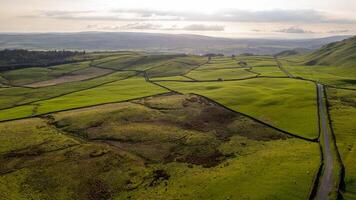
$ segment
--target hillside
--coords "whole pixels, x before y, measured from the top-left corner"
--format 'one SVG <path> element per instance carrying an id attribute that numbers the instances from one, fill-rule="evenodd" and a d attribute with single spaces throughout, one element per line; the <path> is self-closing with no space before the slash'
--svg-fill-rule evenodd
<path id="1" fill-rule="evenodd" d="M 319 48 L 323 45 L 347 38 L 347 36 L 338 36 L 314 39 L 247 39 L 242 38 L 238 39 L 228 38 L 209 37 L 200 35 L 176 34 L 146 33 L 118 32 L 82 32 L 78 33 L 50 33 L 24 34 L 18 33 L 0 34 L 0 49 L 18 49 L 43 50 L 60 50 L 64 49 L 77 50 L 97 51 L 112 50 L 138 50 L 160 52 L 172 52 L 198 54 L 215 53 L 221 53 L 226 55 L 237 54 L 250 53 L 262 55 L 270 55 L 278 53 L 282 51 L 300 48 L 304 48 L 313 50 Z"/>
<path id="2" fill-rule="evenodd" d="M 311 59 L 305 64 L 310 65 L 322 65 L 341 66 L 345 66 L 347 67 L 355 65 L 356 61 L 356 36 L 353 37 L 339 42 L 337 42 L 331 43 L 327 45 L 324 46 L 311 54 Z"/>

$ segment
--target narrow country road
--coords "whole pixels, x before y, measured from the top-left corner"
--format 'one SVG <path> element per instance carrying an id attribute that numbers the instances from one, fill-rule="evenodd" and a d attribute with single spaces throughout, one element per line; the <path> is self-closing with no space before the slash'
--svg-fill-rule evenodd
<path id="1" fill-rule="evenodd" d="M 317 193 L 317 199 L 320 200 L 328 200 L 328 196 L 331 191 L 332 191 L 333 187 L 333 158 L 332 153 L 330 147 L 330 137 L 328 119 L 326 111 L 325 103 L 324 98 L 324 86 L 321 84 L 317 83 L 318 96 L 319 112 L 320 118 L 321 132 L 323 140 L 323 148 L 324 166 L 324 170 L 322 176 L 320 180 L 320 184 Z"/>
<path id="2" fill-rule="evenodd" d="M 274 57 L 275 60 L 280 70 L 290 78 L 294 78 L 294 76 L 287 71 L 283 66 L 281 62 L 276 58 L 278 57 Z"/>

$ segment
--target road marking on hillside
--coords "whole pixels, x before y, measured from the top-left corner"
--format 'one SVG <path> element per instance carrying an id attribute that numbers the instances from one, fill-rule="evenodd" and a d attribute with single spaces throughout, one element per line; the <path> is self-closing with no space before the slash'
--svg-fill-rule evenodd
<path id="1" fill-rule="evenodd" d="M 333 187 L 333 168 L 334 170 L 332 151 L 331 153 L 330 144 L 330 137 L 328 120 L 326 110 L 327 109 L 325 105 L 324 96 L 324 86 L 318 83 L 317 82 L 318 96 L 318 100 L 320 117 L 321 129 L 321 133 L 323 136 L 323 141 L 324 145 L 323 147 L 324 167 L 324 171 L 322 176 L 320 180 L 320 183 L 317 194 L 317 199 L 320 200 L 325 200 L 329 199 L 329 193 L 332 191 Z"/>

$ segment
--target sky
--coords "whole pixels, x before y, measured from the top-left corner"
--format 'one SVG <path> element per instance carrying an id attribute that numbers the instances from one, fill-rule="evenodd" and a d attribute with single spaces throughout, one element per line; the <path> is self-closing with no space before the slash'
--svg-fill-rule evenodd
<path id="1" fill-rule="evenodd" d="M 356 33 L 356 0 L 216 0 L 212 1 L 208 0 L 0 0 L 0 32 L 72 32 L 95 31 L 126 32 L 142 32 L 184 34 L 197 34 L 211 36 L 241 38 L 251 37 L 260 38 L 309 38 L 324 37 L 334 35 L 351 35 Z"/>

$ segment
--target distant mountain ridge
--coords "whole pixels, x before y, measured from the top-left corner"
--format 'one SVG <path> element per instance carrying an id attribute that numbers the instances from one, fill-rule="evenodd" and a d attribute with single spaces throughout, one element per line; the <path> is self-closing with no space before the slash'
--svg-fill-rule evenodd
<path id="1" fill-rule="evenodd" d="M 309 55 L 312 58 L 305 64 L 310 65 L 322 65 L 345 66 L 356 66 L 356 36 L 341 41 L 328 44 L 317 50 Z"/>
<path id="2" fill-rule="evenodd" d="M 172 34 L 148 33 L 118 32 L 81 32 L 79 33 L 14 33 L 0 34 L 0 49 L 19 49 L 42 50 L 82 50 L 93 51 L 116 50 L 135 50 L 165 52 L 190 53 L 194 54 L 221 53 L 226 55 L 248 53 L 270 55 L 278 53 L 282 51 L 301 48 L 314 50 L 328 43 L 342 40 L 350 36 L 337 36 L 325 38 L 313 39 L 299 39 L 289 40 L 267 39 L 241 39 L 221 38 L 197 35 L 188 35 L 182 34 L 178 35 Z"/>

